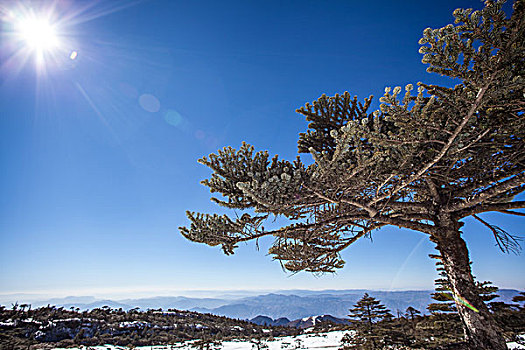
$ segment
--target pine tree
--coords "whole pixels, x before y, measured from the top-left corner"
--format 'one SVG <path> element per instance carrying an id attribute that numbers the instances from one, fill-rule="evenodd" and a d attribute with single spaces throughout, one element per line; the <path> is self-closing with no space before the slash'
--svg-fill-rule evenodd
<path id="1" fill-rule="evenodd" d="M 352 318 L 359 320 L 359 322 L 366 326 L 370 332 L 372 332 L 374 323 L 376 323 L 383 320 L 393 318 L 389 310 L 378 300 L 373 297 L 369 296 L 366 292 L 363 297 L 354 305 L 354 308 L 349 310 L 351 313 L 348 315 Z"/>
<path id="2" fill-rule="evenodd" d="M 435 303 L 431 303 L 426 307 L 432 314 L 439 313 L 443 313 L 447 314 L 452 313 L 456 313 L 457 309 L 455 305 L 454 298 L 451 292 L 451 285 L 449 281 L 441 260 L 441 257 L 438 255 L 430 255 L 431 258 L 438 259 L 436 263 L 436 269 L 440 277 L 435 280 L 435 292 L 431 294 L 432 299 L 436 301 Z"/>
<path id="3" fill-rule="evenodd" d="M 460 9 L 454 10 L 455 23 L 439 29 L 425 28 L 420 43 L 423 63 L 428 65 L 427 71 L 453 78 L 460 83 L 452 88 L 421 83 L 414 95 L 412 85 L 386 89 L 378 111 L 371 111 L 372 96 L 360 102 L 348 93 L 332 97 L 322 96 L 316 101 L 296 110 L 310 122 L 306 132 L 299 135 L 298 152 L 312 154 L 313 164 L 305 165 L 299 157 L 292 162 L 269 157 L 268 151 L 254 152 L 254 147 L 244 143 L 239 150 L 227 147 L 199 160 L 213 170 L 211 178 L 201 182 L 223 197 L 211 199 L 227 208 L 253 210 L 235 218 L 216 214 L 186 213 L 192 224 L 180 228 L 182 235 L 193 241 L 221 247 L 226 254 L 232 254 L 239 243 L 271 235 L 276 239 L 269 252 L 289 271 L 332 272 L 344 265 L 340 252 L 362 237 L 369 237 L 373 231 L 389 224 L 421 232 L 437 245 L 465 331 L 466 339 L 471 349 L 506 349 L 505 341 L 479 294 L 472 276 L 468 250 L 461 232 L 464 218 L 471 216 L 488 228 L 503 252 L 518 251 L 517 238 L 480 217 L 481 213 L 494 211 L 506 214 L 523 215 L 512 210 L 525 208 L 525 202 L 514 198 L 525 190 L 525 96 L 525 4 L 523 0 L 515 1 L 512 15 L 508 18 L 502 9 L 504 0 L 486 0 L 484 8 L 478 11 Z M 290 221 L 285 227 L 266 231 L 263 223 L 272 216 L 282 216 Z M 467 301 L 474 309 L 459 301 Z"/>
<path id="4" fill-rule="evenodd" d="M 373 345 L 368 342 L 367 341 L 366 337 L 362 336 L 357 330 L 352 332 L 347 333 L 342 337 L 341 342 L 341 346 L 340 350 L 358 350 L 373 349 Z"/>
<path id="5" fill-rule="evenodd" d="M 437 268 L 436 268 L 441 278 L 435 279 L 435 293 L 432 293 L 432 298 L 438 303 L 432 303 L 427 306 L 427 309 L 433 314 L 437 313 L 446 314 L 457 313 L 457 309 L 455 303 L 456 298 L 453 293 L 451 284 L 443 267 L 443 263 L 440 256 L 431 254 L 430 257 L 438 260 L 436 263 Z M 495 286 L 489 281 L 485 281 L 481 282 L 476 280 L 475 276 L 473 276 L 477 292 L 481 300 L 486 304 L 499 296 L 495 293 L 500 289 Z M 467 301 L 461 301 L 464 303 Z"/>
<path id="6" fill-rule="evenodd" d="M 377 323 L 385 320 L 389 320 L 393 317 L 388 309 L 378 300 L 366 293 L 361 297 L 350 311 L 349 317 L 353 318 L 359 326 L 355 331 L 356 333 L 346 339 L 343 343 L 343 349 L 350 349 L 357 348 L 362 349 L 377 349 L 378 343 L 387 338 L 387 332 L 381 327 L 376 326 Z"/>
<path id="7" fill-rule="evenodd" d="M 508 304 L 501 301 L 489 303 L 490 308 L 503 331 L 505 332 L 509 339 L 519 338 L 519 335 L 525 331 L 525 307 L 519 304 L 525 302 L 525 292 L 522 292 L 518 295 L 514 296 L 512 300 L 515 304 Z"/>
<path id="8" fill-rule="evenodd" d="M 413 307 L 411 306 L 410 306 L 406 309 L 405 314 L 408 316 L 406 317 L 410 317 L 410 320 L 414 321 L 417 316 L 421 314 L 421 312 Z"/>
<path id="9" fill-rule="evenodd" d="M 492 281 L 484 281 L 482 282 L 476 281 L 476 286 L 481 299 L 488 305 L 490 301 L 500 296 L 497 293 L 499 289 L 497 286 L 492 285 Z"/>
<path id="10" fill-rule="evenodd" d="M 513 297 L 512 301 L 516 303 L 521 303 L 525 301 L 525 292 L 520 292 L 519 294 Z"/>

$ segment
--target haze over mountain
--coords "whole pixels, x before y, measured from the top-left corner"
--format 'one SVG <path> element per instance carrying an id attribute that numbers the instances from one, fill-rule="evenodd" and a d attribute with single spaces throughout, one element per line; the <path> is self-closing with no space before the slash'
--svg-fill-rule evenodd
<path id="1" fill-rule="evenodd" d="M 370 291 L 340 291 L 336 294 L 326 293 L 312 293 L 302 292 L 302 296 L 294 294 L 268 294 L 255 297 L 248 297 L 213 309 L 201 308 L 193 309 L 199 312 L 208 313 L 235 318 L 252 318 L 258 315 L 268 316 L 272 318 L 286 317 L 292 320 L 319 315 L 332 315 L 336 317 L 346 317 L 350 308 L 367 292 L 381 301 L 391 310 L 405 310 L 408 306 L 412 306 L 419 310 L 424 311 L 431 300 L 430 295 L 431 291 L 408 291 L 392 292 Z"/>
<path id="2" fill-rule="evenodd" d="M 144 310 L 151 309 L 170 309 L 189 310 L 241 319 L 252 319 L 258 316 L 265 316 L 273 319 L 284 318 L 293 320 L 322 315 L 330 315 L 340 318 L 347 318 L 348 310 L 362 297 L 365 292 L 379 300 L 395 314 L 398 310 L 404 312 L 409 305 L 425 313 L 426 307 L 431 301 L 431 290 L 413 291 L 339 290 L 312 291 L 306 290 L 286 290 L 273 293 L 244 297 L 233 297 L 235 293 L 223 298 L 193 298 L 181 296 L 164 296 L 118 300 L 100 299 L 90 296 L 72 296 L 31 302 L 21 299 L 9 301 L 0 301 L 0 303 L 9 307 L 16 302 L 31 304 L 33 308 L 49 305 L 67 308 L 91 309 L 106 306 L 111 308 L 129 310 L 137 307 Z M 495 301 L 511 302 L 513 296 L 517 295 L 520 291 L 511 289 L 502 289 L 497 292 L 500 297 Z"/>

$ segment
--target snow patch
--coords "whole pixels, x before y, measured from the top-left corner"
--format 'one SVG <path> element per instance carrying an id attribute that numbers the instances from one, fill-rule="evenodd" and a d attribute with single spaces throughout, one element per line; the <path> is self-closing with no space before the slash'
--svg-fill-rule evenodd
<path id="1" fill-rule="evenodd" d="M 268 346 L 268 350 L 295 349 L 310 349 L 337 350 L 341 345 L 341 339 L 347 333 L 353 331 L 332 331 L 332 332 L 304 334 L 296 336 L 292 336 L 278 337 L 271 341 L 262 342 Z M 162 346 L 147 346 L 134 348 L 137 350 L 168 350 L 172 349 L 183 350 L 194 350 L 198 348 L 194 346 L 195 341 L 188 341 L 183 343 L 178 343 Z M 249 341 L 233 340 L 222 342 L 220 350 L 252 350 L 253 343 Z M 521 334 L 519 342 L 511 342 L 507 343 L 508 349 L 525 349 L 525 345 L 519 343 L 525 340 L 525 334 Z M 100 346 L 89 347 L 93 350 L 128 350 L 127 347 L 108 345 Z M 85 350 L 85 348 L 70 348 L 68 349 L 56 348 L 52 350 Z"/>
<path id="2" fill-rule="evenodd" d="M 508 350 L 509 349 L 513 349 L 511 350 L 518 349 L 525 349 L 525 334 L 522 334 L 518 336 L 519 340 L 516 342 L 511 342 L 507 343 Z"/>

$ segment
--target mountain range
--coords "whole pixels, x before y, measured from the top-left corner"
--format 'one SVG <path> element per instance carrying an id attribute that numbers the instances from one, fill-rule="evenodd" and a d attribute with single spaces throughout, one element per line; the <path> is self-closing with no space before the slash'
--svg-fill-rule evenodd
<path id="1" fill-rule="evenodd" d="M 281 318 L 274 320 L 268 317 L 264 316 L 258 316 L 248 321 L 252 323 L 263 326 L 283 326 L 304 329 L 316 326 L 316 325 L 328 322 L 334 324 L 351 324 L 351 321 L 348 319 L 337 318 L 330 315 L 323 315 L 319 316 L 313 316 L 292 321 L 286 318 Z"/>
<path id="2" fill-rule="evenodd" d="M 381 301 L 395 315 L 399 311 L 404 312 L 409 305 L 425 313 L 426 307 L 432 300 L 430 290 L 416 291 L 385 291 L 363 290 L 330 290 L 320 291 L 298 290 L 290 290 L 273 293 L 244 297 L 212 298 L 192 298 L 180 296 L 163 296 L 147 298 L 115 300 L 102 300 L 89 296 L 58 298 L 30 302 L 33 308 L 49 305 L 67 308 L 78 308 L 82 310 L 98 308 L 105 306 L 115 309 L 129 310 L 137 307 L 144 310 L 151 309 L 169 309 L 188 310 L 246 320 L 261 316 L 265 316 L 273 319 L 286 318 L 290 321 L 320 315 L 331 315 L 337 318 L 346 318 L 351 307 L 366 293 Z M 510 303 L 515 295 L 519 294 L 519 290 L 501 289 L 497 293 L 500 297 L 494 300 Z M 3 301 L 0 303 L 8 307 L 16 301 L 7 302 Z M 18 305 L 29 302 L 22 300 L 17 300 Z"/>

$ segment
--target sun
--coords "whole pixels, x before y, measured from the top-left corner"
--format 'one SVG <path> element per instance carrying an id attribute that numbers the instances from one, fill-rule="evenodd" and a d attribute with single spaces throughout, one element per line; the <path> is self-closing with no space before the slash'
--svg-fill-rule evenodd
<path id="1" fill-rule="evenodd" d="M 55 59 L 62 48 L 60 38 L 58 31 L 57 24 L 53 23 L 49 14 L 41 13 L 30 12 L 18 17 L 14 22 L 14 35 L 24 51 L 29 55 L 33 55 L 37 66 L 41 67 L 49 64 L 49 61 Z"/>
<path id="2" fill-rule="evenodd" d="M 16 32 L 19 37 L 29 49 L 41 54 L 47 51 L 51 51 L 59 48 L 60 43 L 56 28 L 47 18 L 38 18 L 35 16 L 30 16 L 20 19 L 16 24 Z"/>
<path id="3" fill-rule="evenodd" d="M 71 35 L 67 35 L 68 15 L 58 7 L 59 2 L 32 2 L 20 1 L 10 8 L 0 5 L 0 19 L 3 23 L 1 34 L 0 48 L 3 52 L 3 57 L 2 71 L 19 72 L 28 61 L 33 61 L 39 77 L 49 74 L 57 68 L 66 67 L 68 62 L 72 60 L 70 56 L 72 51 L 76 50 Z"/>
<path id="4" fill-rule="evenodd" d="M 82 24 L 101 17 L 106 16 L 141 2 L 140 0 L 88 1 L 56 0 L 0 0 L 0 79 L 3 75 L 10 76 L 15 76 L 25 69 L 29 62 L 34 62 L 34 68 L 39 78 L 79 69 L 89 56 L 92 59 L 97 56 L 96 45 L 93 45 L 89 35 L 77 35 L 82 32 Z"/>

